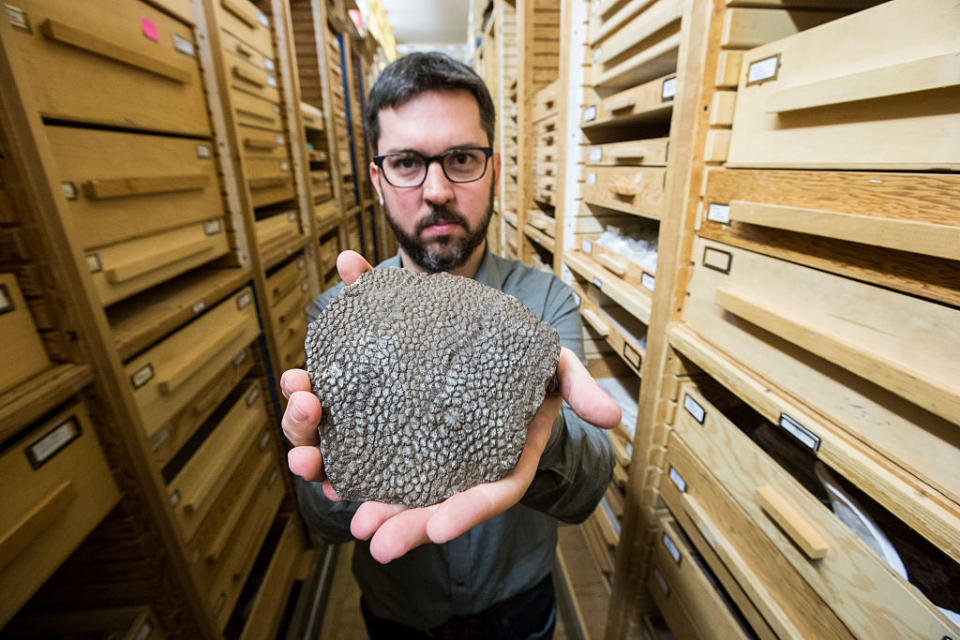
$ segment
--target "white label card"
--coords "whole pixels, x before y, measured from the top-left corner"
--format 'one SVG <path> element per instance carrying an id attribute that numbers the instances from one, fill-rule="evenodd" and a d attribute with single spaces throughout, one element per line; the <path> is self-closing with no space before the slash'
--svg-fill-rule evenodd
<path id="1" fill-rule="evenodd" d="M 681 475 L 677 472 L 673 466 L 670 466 L 668 474 L 670 479 L 678 489 L 681 493 L 686 491 L 686 485 L 685 481 Z"/>
<path id="2" fill-rule="evenodd" d="M 173 34 L 173 41 L 175 50 L 182 54 L 186 55 L 190 57 L 195 57 L 195 51 L 193 43 L 189 40 L 177 34 Z"/>
<path id="3" fill-rule="evenodd" d="M 196 154 L 197 158 L 202 159 L 206 159 L 211 157 L 212 153 L 211 149 L 208 145 L 204 144 L 198 144 L 195 146 Z"/>
<path id="4" fill-rule="evenodd" d="M 262 450 L 269 444 L 270 438 L 269 432 L 265 432 L 261 438 L 258 444 L 259 449 Z"/>
<path id="5" fill-rule="evenodd" d="M 685 394 L 683 405 L 685 409 L 698 423 L 703 424 L 705 419 L 705 411 L 702 406 L 693 399 L 689 394 Z"/>
<path id="6" fill-rule="evenodd" d="M 266 58 L 263 58 L 263 67 L 271 71 L 275 70 L 275 66 L 272 60 L 273 59 L 268 58 L 264 57 Z"/>
<path id="7" fill-rule="evenodd" d="M 802 424 L 785 413 L 781 413 L 779 424 L 782 428 L 799 441 L 800 443 L 814 452 L 818 451 L 821 442 L 820 438 Z"/>
<path id="8" fill-rule="evenodd" d="M 142 625 L 140 629 L 135 636 L 135 640 L 148 640 L 152 632 L 153 628 L 150 622 L 148 621 Z"/>
<path id="9" fill-rule="evenodd" d="M 677 84 L 677 77 L 667 79 L 663 82 L 661 96 L 663 100 L 668 100 L 674 98 L 676 94 Z"/>
<path id="10" fill-rule="evenodd" d="M 243 350 L 235 357 L 232 363 L 235 368 L 239 367 L 246 361 L 247 357 L 247 351 Z"/>
<path id="11" fill-rule="evenodd" d="M 220 220 L 211 220 L 203 223 L 203 230 L 206 235 L 215 235 L 220 233 L 222 229 Z"/>
<path id="12" fill-rule="evenodd" d="M 589 174 L 588 172 L 586 179 L 586 183 L 589 185 L 596 185 L 597 181 L 597 174 L 594 172 L 590 172 Z"/>
<path id="13" fill-rule="evenodd" d="M 156 452 L 169 440 L 172 433 L 172 426 L 170 422 L 167 422 L 162 425 L 160 429 L 151 436 L 150 441 L 152 451 Z"/>
<path id="14" fill-rule="evenodd" d="M 201 312 L 206 308 L 206 304 L 204 300 L 200 300 L 192 305 L 191 310 L 193 314 L 197 314 Z"/>
<path id="15" fill-rule="evenodd" d="M 711 203 L 708 208 L 707 217 L 708 220 L 725 224 L 730 224 L 730 209 L 729 205 Z"/>
<path id="16" fill-rule="evenodd" d="M 276 88 L 277 84 L 276 80 L 274 76 L 267 76 L 267 82 L 268 86 L 275 88 Z"/>
<path id="17" fill-rule="evenodd" d="M 582 240 L 581 243 L 581 248 L 584 252 L 589 254 L 592 253 L 592 244 L 590 241 L 586 240 Z"/>
<path id="18" fill-rule="evenodd" d="M 581 303 L 581 299 L 580 295 L 575 292 L 572 292 L 572 295 L 577 306 L 579 307 Z"/>
<path id="19" fill-rule="evenodd" d="M 664 533 L 662 537 L 662 542 L 664 546 L 668 551 L 673 559 L 678 565 L 681 564 L 681 555 L 677 547 L 674 542 L 667 533 Z"/>
<path id="20" fill-rule="evenodd" d="M 132 385 L 135 390 L 141 387 L 151 380 L 154 376 L 154 369 L 152 364 L 147 364 L 135 372 L 129 377 Z"/>
<path id="21" fill-rule="evenodd" d="M 71 416 L 68 420 L 55 427 L 35 442 L 26 448 L 25 452 L 29 461 L 34 469 L 38 468 L 45 463 L 80 435 L 80 430 L 77 424 L 75 417 Z"/>
<path id="22" fill-rule="evenodd" d="M 598 278 L 594 277 L 592 281 L 592 282 L 598 289 L 602 289 L 602 285 L 603 285 L 602 281 Z"/>
<path id="23" fill-rule="evenodd" d="M 584 109 L 583 116 L 583 122 L 589 122 L 595 119 L 597 110 L 596 106 L 591 106 Z"/>
<path id="24" fill-rule="evenodd" d="M 753 62 L 749 65 L 747 77 L 747 84 L 749 85 L 771 79 L 776 77 L 779 65 L 779 54 Z"/>
<path id="25" fill-rule="evenodd" d="M 285 139 L 283 135 L 278 134 L 276 137 L 276 142 L 277 146 L 284 146 L 285 144 Z"/>
<path id="26" fill-rule="evenodd" d="M 96 273 L 102 271 L 102 264 L 99 256 L 96 252 L 85 256 L 86 262 L 91 273 Z"/>
<path id="27" fill-rule="evenodd" d="M 259 11 L 257 13 L 257 19 L 260 24 L 265 27 L 269 28 L 270 24 L 269 20 L 265 14 Z"/>
<path id="28" fill-rule="evenodd" d="M 259 387 L 255 387 L 251 388 L 247 395 L 245 399 L 246 404 L 249 408 L 259 397 L 260 391 Z M 268 437 L 268 434 L 265 434 L 265 437 Z"/>
<path id="29" fill-rule="evenodd" d="M 181 499 L 181 495 L 179 490 L 175 490 L 170 496 L 169 498 L 171 505 L 175 506 L 179 504 Z"/>
<path id="30" fill-rule="evenodd" d="M 252 299 L 251 294 L 248 292 L 241 295 L 236 298 L 236 304 L 238 309 L 243 309 L 251 303 Z"/>
<path id="31" fill-rule="evenodd" d="M 603 151 L 602 147 L 597 146 L 590 148 L 589 153 L 589 161 L 593 163 L 600 162 L 603 156 Z"/>
<path id="32" fill-rule="evenodd" d="M 283 171 L 288 171 L 289 169 L 289 165 L 286 161 L 282 161 L 280 164 L 280 170 Z M 291 219 L 295 219 L 295 217 Z"/>
<path id="33" fill-rule="evenodd" d="M 669 595 L 669 588 L 665 580 L 657 568 L 653 568 L 652 573 L 656 581 L 662 590 L 665 595 Z"/>
<path id="34" fill-rule="evenodd" d="M 5 285 L 0 285 L 0 313 L 5 313 L 13 310 L 13 304 L 11 298 L 9 297 L 7 289 Z"/>
<path id="35" fill-rule="evenodd" d="M 5 4 L 9 22 L 12 26 L 23 30 L 32 33 L 27 13 L 23 9 L 9 4 Z"/>
<path id="36" fill-rule="evenodd" d="M 641 285 L 648 290 L 653 291 L 655 286 L 655 277 L 645 272 L 641 276 Z"/>
<path id="37" fill-rule="evenodd" d="M 67 181 L 61 183 L 61 187 L 65 198 L 70 201 L 78 199 L 78 191 L 76 185 L 72 182 Z"/>

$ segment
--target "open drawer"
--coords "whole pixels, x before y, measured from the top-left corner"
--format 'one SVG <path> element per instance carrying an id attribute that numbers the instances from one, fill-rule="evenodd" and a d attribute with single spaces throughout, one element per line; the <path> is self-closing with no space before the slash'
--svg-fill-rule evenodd
<path id="1" fill-rule="evenodd" d="M 662 213 L 662 205 L 666 173 L 665 168 L 655 167 L 638 167 L 600 166 L 587 168 L 585 183 L 581 187 L 581 194 L 585 202 L 649 218 L 659 219 Z"/>
<path id="2" fill-rule="evenodd" d="M 145 431 L 144 438 L 153 439 L 162 427 L 223 369 L 229 365 L 238 354 L 258 336 L 260 331 L 252 291 L 247 287 L 214 307 L 147 351 L 127 363 L 124 368 L 130 382 Z"/>

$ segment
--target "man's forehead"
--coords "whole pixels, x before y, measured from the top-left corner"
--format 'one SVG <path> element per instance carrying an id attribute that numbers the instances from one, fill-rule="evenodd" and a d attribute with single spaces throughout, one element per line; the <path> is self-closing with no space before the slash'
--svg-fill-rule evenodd
<path id="1" fill-rule="evenodd" d="M 442 150 L 454 145 L 470 143 L 480 145 L 486 144 L 486 137 L 481 126 L 478 103 L 472 93 L 464 89 L 423 92 L 400 105 L 381 109 L 378 115 L 380 127 L 380 150 L 409 148 L 432 151 Z"/>

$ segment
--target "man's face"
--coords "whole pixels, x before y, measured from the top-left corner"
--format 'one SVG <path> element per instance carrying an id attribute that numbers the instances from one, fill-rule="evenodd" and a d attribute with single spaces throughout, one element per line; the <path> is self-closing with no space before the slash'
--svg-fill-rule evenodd
<path id="1" fill-rule="evenodd" d="M 468 183 L 454 183 L 448 180 L 438 162 L 430 163 L 424 184 L 415 188 L 397 188 L 388 183 L 374 163 L 370 164 L 370 175 L 388 220 L 404 253 L 426 271 L 447 271 L 461 266 L 477 251 L 481 251 L 492 212 L 500 159 L 496 153 L 491 159 L 482 179 Z M 398 107 L 382 109 L 379 113 L 380 137 L 376 154 L 414 151 L 426 156 L 439 154 L 454 148 L 490 146 L 480 123 L 479 107 L 473 95 L 465 90 L 425 92 Z"/>

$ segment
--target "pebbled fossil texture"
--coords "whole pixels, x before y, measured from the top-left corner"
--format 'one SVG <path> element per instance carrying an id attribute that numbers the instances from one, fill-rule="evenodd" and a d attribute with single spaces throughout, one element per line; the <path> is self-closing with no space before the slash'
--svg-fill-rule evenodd
<path id="1" fill-rule="evenodd" d="M 373 500 L 410 506 L 428 506 L 477 484 L 500 479 L 515 467 L 525 443 L 526 428 L 541 403 L 558 365 L 560 349 L 558 333 L 512 296 L 470 279 L 445 273 L 423 274 L 395 267 L 368 271 L 340 293 L 308 328 L 306 340 L 307 369 L 323 410 L 319 430 L 325 470 L 334 489 L 344 500 Z"/>

